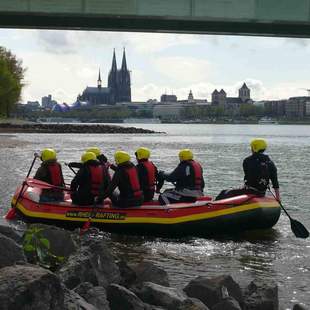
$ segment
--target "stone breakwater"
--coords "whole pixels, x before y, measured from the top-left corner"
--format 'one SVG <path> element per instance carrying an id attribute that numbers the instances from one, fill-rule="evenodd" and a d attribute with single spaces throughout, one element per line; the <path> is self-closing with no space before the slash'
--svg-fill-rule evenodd
<path id="1" fill-rule="evenodd" d="M 157 133 L 154 131 L 140 128 L 130 127 L 123 127 L 114 125 L 92 124 L 36 124 L 38 123 L 30 124 L 18 124 L 4 123 L 0 123 L 0 133 L 90 133 L 113 134 L 144 134 L 144 133 L 148 134 Z"/>
<path id="2" fill-rule="evenodd" d="M 22 249 L 23 237 L 8 226 L 0 226 L 0 308 L 4 310 L 15 309 L 24 310 L 28 309 L 37 310 L 47 309 L 54 310 L 97 310 L 209 310 L 280 310 L 277 284 L 270 282 L 266 283 L 252 280 L 249 284 L 239 284 L 229 275 L 221 275 L 211 278 L 199 276 L 190 281 L 182 290 L 170 286 L 169 277 L 166 271 L 149 262 L 143 261 L 135 265 L 130 265 L 114 256 L 109 249 L 104 236 L 100 238 L 93 238 L 99 232 L 92 228 L 82 238 L 77 231 L 71 232 L 52 226 L 44 225 L 31 225 L 31 228 L 40 228 L 45 238 L 49 240 L 50 250 L 55 256 L 63 256 L 65 260 L 62 265 L 52 272 L 37 265 L 32 265 Z M 306 310 L 305 306 L 296 303 L 292 310 Z"/>

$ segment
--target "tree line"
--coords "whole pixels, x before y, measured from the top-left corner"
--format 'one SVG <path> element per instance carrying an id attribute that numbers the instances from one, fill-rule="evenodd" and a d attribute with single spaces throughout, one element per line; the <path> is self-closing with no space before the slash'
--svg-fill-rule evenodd
<path id="1" fill-rule="evenodd" d="M 22 61 L 15 56 L 11 51 L 5 48 L 0 46 L 0 117 L 9 117 L 11 112 L 16 104 L 19 100 L 21 95 L 22 87 L 24 86 L 23 81 L 25 70 L 22 66 Z"/>

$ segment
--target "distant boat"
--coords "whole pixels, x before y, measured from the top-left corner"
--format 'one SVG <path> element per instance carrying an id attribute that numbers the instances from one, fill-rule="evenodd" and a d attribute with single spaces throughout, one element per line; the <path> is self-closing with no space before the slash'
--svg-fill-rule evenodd
<path id="1" fill-rule="evenodd" d="M 123 120 L 123 123 L 136 123 L 153 124 L 160 124 L 161 122 L 162 121 L 158 118 L 127 118 Z"/>
<path id="2" fill-rule="evenodd" d="M 279 123 L 275 120 L 271 118 L 265 117 L 261 118 L 258 122 L 258 124 L 277 124 Z"/>
<path id="3" fill-rule="evenodd" d="M 80 120 L 75 118 L 71 118 L 53 117 L 47 117 L 45 118 L 39 118 L 38 117 L 37 122 L 42 123 L 79 123 L 80 121 Z"/>
<path id="4" fill-rule="evenodd" d="M 181 123 L 188 124 L 199 124 L 203 122 L 199 119 L 193 119 L 191 120 L 185 120 Z"/>

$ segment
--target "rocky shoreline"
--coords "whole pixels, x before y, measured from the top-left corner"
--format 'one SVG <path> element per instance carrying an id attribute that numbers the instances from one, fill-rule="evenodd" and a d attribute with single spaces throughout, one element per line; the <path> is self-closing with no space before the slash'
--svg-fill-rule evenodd
<path id="1" fill-rule="evenodd" d="M 26 124 L 4 123 L 0 123 L 0 133 L 84 133 L 117 134 L 152 134 L 157 132 L 151 130 L 139 128 L 131 127 L 123 127 L 114 125 L 92 124 L 42 124 L 36 123 Z"/>
<path id="2" fill-rule="evenodd" d="M 63 257 L 63 261 L 61 265 L 51 271 L 33 263 L 25 249 L 26 234 L 20 236 L 13 228 L 6 226 L 0 226 L 0 288 L 0 308 L 4 310 L 15 309 L 24 310 L 28 309 L 37 310 L 45 309 L 56 310 L 161 310 L 279 310 L 278 289 L 276 283 L 263 283 L 256 280 L 245 286 L 241 286 L 229 275 L 220 275 L 213 278 L 209 278 L 200 276 L 190 281 L 182 290 L 170 287 L 168 274 L 164 270 L 149 262 L 142 260 L 139 264 L 130 265 L 114 256 L 109 249 L 104 237 L 93 237 L 99 234 L 95 229 L 91 229 L 81 237 L 78 231 L 71 232 L 52 226 L 38 224 L 29 226 L 28 230 L 40 229 L 54 256 Z M 292 310 L 306 310 L 304 306 L 296 304 Z M 37 255 L 43 255 L 38 250 Z"/>

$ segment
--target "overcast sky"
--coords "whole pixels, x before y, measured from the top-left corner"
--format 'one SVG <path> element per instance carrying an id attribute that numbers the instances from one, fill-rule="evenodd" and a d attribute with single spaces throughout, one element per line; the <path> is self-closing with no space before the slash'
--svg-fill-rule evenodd
<path id="1" fill-rule="evenodd" d="M 69 31 L 39 30 L 16 30 L 0 29 L 0 45 L 9 49 L 20 58 L 27 69 L 25 78 L 26 86 L 23 93 L 23 101 L 32 100 L 41 101 L 41 97 L 50 94 L 60 102 L 73 103 L 86 86 L 96 86 L 99 66 L 101 70 L 102 85 L 107 86 L 107 77 L 111 64 L 113 48 L 116 49 L 117 63 L 121 65 L 122 49 L 126 48 L 128 66 L 132 73 L 132 101 L 142 101 L 152 98 L 158 99 L 162 93 L 176 94 L 179 99 L 186 99 L 191 88 L 195 98 L 210 99 L 211 93 L 215 88 L 225 90 L 229 96 L 237 96 L 237 90 L 245 81 L 252 90 L 251 96 L 254 100 L 269 99 L 279 99 L 308 93 L 301 88 L 310 88 L 310 39 L 273 38 L 176 34 Z"/>

